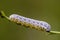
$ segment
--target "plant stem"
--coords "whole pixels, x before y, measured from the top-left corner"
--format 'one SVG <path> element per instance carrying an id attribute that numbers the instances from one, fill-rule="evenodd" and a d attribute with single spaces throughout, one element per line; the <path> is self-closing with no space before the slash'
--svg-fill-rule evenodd
<path id="1" fill-rule="evenodd" d="M 2 10 L 0 13 L 0 15 L 3 19 L 4 18 L 8 19 L 9 21 L 9 19 Z"/>
<path id="2" fill-rule="evenodd" d="M 60 32 L 58 31 L 51 31 L 48 33 L 55 34 L 60 34 Z"/>

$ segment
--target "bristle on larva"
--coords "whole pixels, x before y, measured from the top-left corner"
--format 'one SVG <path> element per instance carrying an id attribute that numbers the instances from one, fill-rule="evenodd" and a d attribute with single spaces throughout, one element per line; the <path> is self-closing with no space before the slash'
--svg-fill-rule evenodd
<path id="1" fill-rule="evenodd" d="M 47 22 L 41 21 L 36 20 L 24 17 L 16 14 L 13 14 L 9 16 L 9 19 L 14 22 L 18 24 L 24 25 L 29 28 L 34 28 L 35 29 L 44 31 L 49 32 L 51 28 L 49 24 Z"/>

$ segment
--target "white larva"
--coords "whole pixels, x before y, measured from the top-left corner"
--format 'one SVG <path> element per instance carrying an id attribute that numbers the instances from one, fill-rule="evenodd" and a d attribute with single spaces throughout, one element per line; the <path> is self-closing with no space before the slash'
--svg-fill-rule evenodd
<path id="1" fill-rule="evenodd" d="M 51 34 L 60 34 L 60 31 L 51 31 L 51 27 L 50 26 L 47 22 L 41 21 L 36 20 L 28 18 L 15 14 L 13 14 L 8 17 L 7 17 L 3 11 L 0 12 L 0 17 L 3 18 L 5 18 L 10 21 L 14 22 L 18 24 L 25 25 L 25 27 L 33 28 L 38 30 L 42 30 L 47 32 Z"/>
<path id="2" fill-rule="evenodd" d="M 33 28 L 38 30 L 42 30 L 48 32 L 52 29 L 51 28 L 49 24 L 47 22 L 41 21 L 36 20 L 24 17 L 16 14 L 13 14 L 9 16 L 9 19 L 14 22 L 18 24 L 25 25 L 27 27 Z"/>

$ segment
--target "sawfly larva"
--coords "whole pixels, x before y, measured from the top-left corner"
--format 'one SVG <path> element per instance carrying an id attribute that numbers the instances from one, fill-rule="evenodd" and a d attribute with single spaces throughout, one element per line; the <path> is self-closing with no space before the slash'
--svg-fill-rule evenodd
<path id="1" fill-rule="evenodd" d="M 18 24 L 24 25 L 29 28 L 33 28 L 39 30 L 45 31 L 49 32 L 51 28 L 50 27 L 50 26 L 47 22 L 41 21 L 36 20 L 25 17 L 15 14 L 13 14 L 9 16 L 9 19 L 14 22 Z"/>
<path id="2" fill-rule="evenodd" d="M 60 34 L 60 31 L 51 31 L 51 27 L 47 22 L 36 20 L 25 17 L 21 16 L 22 15 L 13 14 L 8 17 L 7 17 L 3 11 L 0 12 L 0 17 L 3 18 L 4 18 L 10 21 L 14 22 L 18 24 L 24 25 L 26 27 L 39 30 L 40 31 L 45 31 L 51 34 Z"/>

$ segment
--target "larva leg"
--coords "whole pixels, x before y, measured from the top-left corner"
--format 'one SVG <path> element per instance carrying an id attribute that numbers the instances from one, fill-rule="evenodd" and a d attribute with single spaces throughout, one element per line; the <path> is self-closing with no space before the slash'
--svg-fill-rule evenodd
<path id="1" fill-rule="evenodd" d="M 24 25 L 22 21 L 19 22 L 21 23 L 19 24 Z"/>
<path id="2" fill-rule="evenodd" d="M 17 25 L 22 25 L 19 23 L 17 24 L 16 22 Z"/>
<path id="3" fill-rule="evenodd" d="M 36 30 L 43 31 L 45 30 L 43 29 L 42 28 L 42 27 L 37 26 Z"/>
<path id="4" fill-rule="evenodd" d="M 24 23 L 23 27 L 24 26 L 27 28 L 29 28 L 29 24 L 25 22 Z"/>
<path id="5" fill-rule="evenodd" d="M 21 21 L 20 21 L 15 24 L 20 25 L 21 25 Z"/>
<path id="6" fill-rule="evenodd" d="M 33 24 L 29 24 L 30 28 L 34 28 L 34 25 Z"/>
<path id="7" fill-rule="evenodd" d="M 32 28 L 31 26 L 32 29 L 36 29 L 35 25 L 34 24 Z"/>
<path id="8" fill-rule="evenodd" d="M 16 22 L 16 19 L 14 18 L 10 18 L 12 17 L 8 18 L 11 20 L 9 21 Z"/>
<path id="9" fill-rule="evenodd" d="M 38 26 L 35 28 L 40 31 L 42 31 L 42 28 Z"/>

